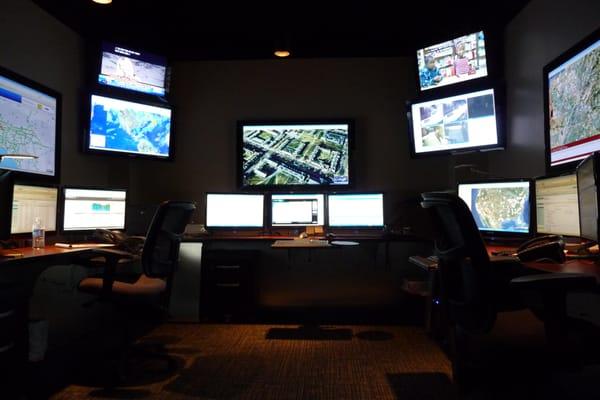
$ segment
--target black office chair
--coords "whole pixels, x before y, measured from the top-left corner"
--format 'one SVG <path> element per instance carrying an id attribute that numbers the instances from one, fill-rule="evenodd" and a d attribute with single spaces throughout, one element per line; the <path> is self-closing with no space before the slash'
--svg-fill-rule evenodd
<path id="1" fill-rule="evenodd" d="M 567 322 L 566 309 L 566 292 L 581 290 L 593 290 L 596 286 L 595 277 L 579 274 L 541 274 L 525 268 L 518 259 L 510 257 L 501 257 L 490 259 L 473 217 L 467 206 L 458 196 L 443 192 L 422 193 L 421 207 L 430 210 L 437 230 L 435 240 L 436 254 L 439 260 L 440 295 L 450 334 L 450 349 L 454 378 L 462 387 L 469 383 L 470 374 L 474 367 L 469 352 L 469 341 L 475 336 L 487 334 L 493 329 L 498 312 L 519 310 L 527 308 L 520 294 L 532 291 L 542 295 L 543 307 L 535 313 L 543 319 L 547 339 L 552 349 L 560 349 L 565 339 Z"/>
<path id="2" fill-rule="evenodd" d="M 86 293 L 97 295 L 98 300 L 118 304 L 121 311 L 125 310 L 134 305 L 136 312 L 144 311 L 141 308 L 159 305 L 160 310 L 165 311 L 167 307 L 173 275 L 177 268 L 179 256 L 180 245 L 185 228 L 189 222 L 196 208 L 193 202 L 179 201 L 166 201 L 160 205 L 155 214 L 147 233 L 142 252 L 140 257 L 124 251 L 106 248 L 93 249 L 87 257 L 96 259 L 100 257 L 105 258 L 105 265 L 102 277 L 98 278 L 84 278 L 79 284 L 79 290 Z M 135 282 L 131 283 L 115 279 L 117 271 L 123 260 L 134 260 L 140 258 L 143 272 Z M 125 321 L 124 332 L 124 346 L 130 341 L 128 325 Z M 126 355 L 120 354 L 121 361 Z"/>

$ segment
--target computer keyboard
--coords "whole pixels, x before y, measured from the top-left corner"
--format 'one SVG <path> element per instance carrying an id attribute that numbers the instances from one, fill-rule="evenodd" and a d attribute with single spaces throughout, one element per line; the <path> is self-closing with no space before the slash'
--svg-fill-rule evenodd
<path id="1" fill-rule="evenodd" d="M 307 247 L 331 247 L 327 240 L 310 239 L 304 238 L 305 239 L 281 240 L 277 240 L 273 243 L 272 247 L 277 248 L 281 248 L 300 247 L 298 248 Z"/>
<path id="2" fill-rule="evenodd" d="M 114 244 L 104 243 L 61 243 L 59 242 L 54 244 L 56 247 L 67 248 L 85 248 L 104 247 L 114 247 Z"/>

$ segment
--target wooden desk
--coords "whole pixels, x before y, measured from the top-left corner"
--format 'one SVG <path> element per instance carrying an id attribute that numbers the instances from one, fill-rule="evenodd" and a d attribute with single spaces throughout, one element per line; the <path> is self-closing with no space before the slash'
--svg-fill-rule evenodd
<path id="1" fill-rule="evenodd" d="M 523 264 L 529 268 L 545 272 L 558 273 L 581 273 L 595 276 L 596 280 L 600 285 L 600 264 L 596 261 L 589 259 L 567 259 L 567 262 L 561 264 L 548 262 L 527 262 Z M 492 252 L 505 251 L 509 251 L 517 248 L 510 246 L 503 246 L 491 245 L 486 247 L 489 255 L 492 256 Z"/>

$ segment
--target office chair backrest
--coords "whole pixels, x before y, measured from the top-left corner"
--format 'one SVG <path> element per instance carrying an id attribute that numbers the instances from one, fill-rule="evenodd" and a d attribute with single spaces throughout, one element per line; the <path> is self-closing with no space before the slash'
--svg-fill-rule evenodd
<path id="1" fill-rule="evenodd" d="M 145 275 L 152 278 L 169 278 L 177 268 L 181 239 L 186 226 L 189 222 L 196 208 L 193 202 L 181 201 L 166 201 L 159 206 L 154 216 L 147 233 L 142 253 L 141 260 L 143 270 Z"/>
<path id="2" fill-rule="evenodd" d="M 422 193 L 421 207 L 431 210 L 437 229 L 435 241 L 436 254 L 439 258 L 440 282 L 442 293 L 442 298 L 447 304 L 450 317 L 456 324 L 469 331 L 485 332 L 492 328 L 496 315 L 492 287 L 490 283 L 490 261 L 485 246 L 471 212 L 463 200 L 453 194 L 441 192 Z"/>

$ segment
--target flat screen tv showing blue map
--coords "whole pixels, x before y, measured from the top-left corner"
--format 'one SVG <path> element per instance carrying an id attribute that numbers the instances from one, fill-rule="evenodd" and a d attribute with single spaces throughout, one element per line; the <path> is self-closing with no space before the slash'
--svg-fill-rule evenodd
<path id="1" fill-rule="evenodd" d="M 172 112 L 170 108 L 92 94 L 90 99 L 91 107 L 89 129 L 86 136 L 87 151 L 98 152 L 109 152 L 132 155 L 153 157 L 166 159 L 170 157 L 171 122 Z"/>
<path id="2" fill-rule="evenodd" d="M 0 164 L 0 168 L 25 173 L 49 176 L 56 176 L 57 140 L 59 131 L 60 109 L 60 94 L 7 70 L 0 68 L 0 154 L 24 154 L 38 157 L 34 159 L 4 158 Z"/>
<path id="3" fill-rule="evenodd" d="M 114 43 L 102 42 L 102 54 L 100 70 L 98 77 L 98 83 L 105 85 L 161 96 L 165 94 L 166 63 L 166 58 L 149 53 L 113 44 Z"/>
<path id="4" fill-rule="evenodd" d="M 505 181 L 503 182 L 462 183 L 458 185 L 458 195 L 468 206 L 480 231 L 491 233 L 522 234 L 530 234 L 530 181 Z"/>

